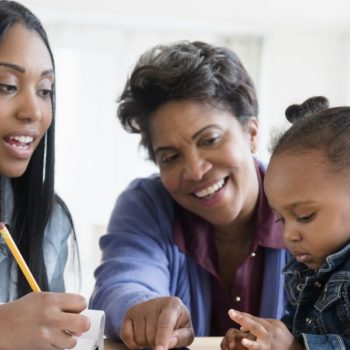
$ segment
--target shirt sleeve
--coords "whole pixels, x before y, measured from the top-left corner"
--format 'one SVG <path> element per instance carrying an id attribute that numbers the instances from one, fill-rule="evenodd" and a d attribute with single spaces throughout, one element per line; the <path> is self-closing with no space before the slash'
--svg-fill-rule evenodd
<path id="1" fill-rule="evenodd" d="M 281 319 L 282 322 L 284 323 L 291 333 L 292 333 L 293 318 L 291 314 L 288 311 L 288 306 L 287 304 L 286 311 L 286 312 Z"/>
<path id="2" fill-rule="evenodd" d="M 156 189 L 147 189 L 140 185 L 130 188 L 121 194 L 115 205 L 106 233 L 100 240 L 100 245 L 102 252 L 102 262 L 95 272 L 96 283 L 94 292 L 90 301 L 90 308 L 105 310 L 106 316 L 106 335 L 110 338 L 115 339 L 119 337 L 121 324 L 127 310 L 134 305 L 155 297 L 169 295 L 170 274 L 169 267 L 173 248 L 171 220 L 169 218 L 170 214 L 168 206 Z"/>
<path id="3" fill-rule="evenodd" d="M 46 227 L 44 241 L 44 257 L 46 265 L 49 287 L 49 291 L 60 292 L 65 292 L 65 283 L 64 274 L 68 256 L 68 242 L 73 230 L 71 222 L 63 208 L 59 203 L 55 202 L 51 219 Z"/>
<path id="4" fill-rule="evenodd" d="M 318 349 L 327 350 L 343 350 L 350 349 L 350 339 L 334 334 L 319 335 L 302 333 L 302 335 L 304 342 L 305 348 L 308 350 L 320 350 Z"/>

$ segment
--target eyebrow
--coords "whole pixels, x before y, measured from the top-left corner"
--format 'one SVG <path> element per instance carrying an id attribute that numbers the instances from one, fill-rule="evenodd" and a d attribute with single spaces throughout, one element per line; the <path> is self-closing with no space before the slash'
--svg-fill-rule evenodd
<path id="1" fill-rule="evenodd" d="M 200 129 L 192 135 L 191 139 L 193 140 L 195 139 L 203 132 L 207 129 L 213 127 L 217 125 L 215 124 L 210 124 Z M 159 147 L 154 150 L 154 154 L 156 155 L 158 153 L 162 151 L 166 151 L 173 150 L 176 148 L 169 146 L 162 146 L 160 147 Z"/>
<path id="2" fill-rule="evenodd" d="M 10 63 L 6 62 L 0 62 L 0 66 L 6 67 L 10 69 L 14 70 L 20 73 L 24 73 L 26 72 L 24 68 L 15 64 Z M 53 69 L 47 69 L 49 70 L 44 70 L 41 74 L 41 76 L 44 76 L 55 73 Z"/>
<path id="3" fill-rule="evenodd" d="M 294 202 L 289 204 L 289 206 L 293 207 L 293 209 L 298 206 L 301 205 L 312 205 L 316 202 L 313 200 L 301 200 L 303 201 Z"/>
<path id="4" fill-rule="evenodd" d="M 297 206 L 304 205 L 314 205 L 315 203 L 315 201 L 309 200 L 304 200 L 306 201 L 293 202 L 283 206 L 283 209 L 290 209 L 294 210 Z M 271 205 L 269 205 L 272 210 L 273 211 L 277 213 L 279 212 Z"/>

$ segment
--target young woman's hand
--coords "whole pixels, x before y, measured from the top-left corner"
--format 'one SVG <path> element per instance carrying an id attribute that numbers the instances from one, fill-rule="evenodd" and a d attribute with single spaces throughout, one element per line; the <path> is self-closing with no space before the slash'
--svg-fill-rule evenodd
<path id="1" fill-rule="evenodd" d="M 254 340 L 257 339 L 251 333 L 242 331 L 237 329 L 231 328 L 226 333 L 221 343 L 221 350 L 246 350 L 247 348 L 243 346 L 241 342 L 243 338 L 246 338 Z"/>
<path id="2" fill-rule="evenodd" d="M 188 310 L 179 298 L 175 297 L 159 297 L 136 305 L 128 310 L 124 318 L 121 329 L 121 337 L 126 346 L 131 349 L 137 349 L 145 347 L 151 347 L 157 350 L 167 350 L 171 348 L 185 346 L 191 344 L 194 338 L 194 334 L 190 317 Z"/>
<path id="3" fill-rule="evenodd" d="M 300 350 L 305 349 L 293 336 L 283 322 L 278 320 L 258 318 L 246 313 L 240 312 L 233 310 L 229 310 L 229 315 L 232 320 L 241 325 L 241 331 L 249 332 L 256 337 L 256 339 L 242 338 L 241 343 L 246 349 L 253 350 L 278 350 L 282 349 L 287 350 Z"/>
<path id="4" fill-rule="evenodd" d="M 5 350 L 16 350 L 20 349 L 31 350 L 72 349 L 77 343 L 75 336 L 79 336 L 90 328 L 90 322 L 88 317 L 78 314 L 86 308 L 86 300 L 81 296 L 76 294 L 62 293 L 36 292 L 38 293 L 30 293 L 23 297 L 13 302 L 0 305 L 0 349 Z"/>

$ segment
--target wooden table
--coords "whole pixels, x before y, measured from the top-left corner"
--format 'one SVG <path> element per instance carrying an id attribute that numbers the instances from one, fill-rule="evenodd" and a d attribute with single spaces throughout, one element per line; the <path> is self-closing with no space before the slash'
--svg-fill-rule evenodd
<path id="1" fill-rule="evenodd" d="M 220 350 L 220 345 L 222 338 L 223 337 L 196 337 L 194 341 L 188 348 L 191 350 Z M 104 350 L 127 350 L 127 348 L 121 343 L 115 343 L 109 340 L 105 340 L 104 346 Z"/>

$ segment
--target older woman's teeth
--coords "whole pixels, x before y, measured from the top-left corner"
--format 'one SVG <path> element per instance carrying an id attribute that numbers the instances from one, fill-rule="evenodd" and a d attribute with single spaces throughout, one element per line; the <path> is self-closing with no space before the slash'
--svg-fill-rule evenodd
<path id="1" fill-rule="evenodd" d="M 199 198 L 202 198 L 207 197 L 211 195 L 216 192 L 224 186 L 224 179 L 222 179 L 215 184 L 207 188 L 197 192 L 195 192 L 195 196 Z"/>

